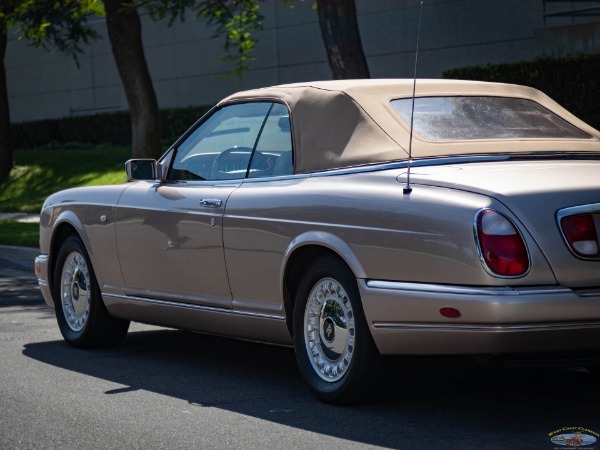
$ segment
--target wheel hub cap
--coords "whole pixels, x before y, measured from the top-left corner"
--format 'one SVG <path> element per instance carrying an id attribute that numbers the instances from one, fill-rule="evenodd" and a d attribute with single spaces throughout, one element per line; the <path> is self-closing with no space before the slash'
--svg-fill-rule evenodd
<path id="1" fill-rule="evenodd" d="M 79 300 L 79 286 L 77 282 L 74 282 L 72 288 L 72 294 L 73 300 Z"/>
<path id="2" fill-rule="evenodd" d="M 74 331 L 81 331 L 84 327 L 90 314 L 90 278 L 87 264 L 83 256 L 78 252 L 74 251 L 68 255 L 63 266 L 61 278 L 62 283 L 61 290 L 61 303 L 64 315 L 68 326 Z"/>
<path id="3" fill-rule="evenodd" d="M 332 318 L 328 317 L 323 322 L 323 335 L 324 339 L 327 343 L 331 343 L 334 341 L 335 337 L 335 325 Z"/>
<path id="4" fill-rule="evenodd" d="M 305 343 L 310 362 L 318 376 L 327 382 L 334 382 L 342 378 L 348 369 L 353 356 L 355 337 L 355 327 L 352 306 L 344 289 L 339 282 L 330 278 L 321 280 L 313 287 L 308 300 L 305 312 Z"/>

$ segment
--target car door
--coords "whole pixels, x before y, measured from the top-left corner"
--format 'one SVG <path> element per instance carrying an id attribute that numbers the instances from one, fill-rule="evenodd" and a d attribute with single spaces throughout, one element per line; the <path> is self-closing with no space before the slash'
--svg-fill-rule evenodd
<path id="1" fill-rule="evenodd" d="M 194 130 L 175 149 L 166 180 L 141 181 L 135 182 L 125 190 L 118 203 L 116 229 L 119 258 L 127 295 L 230 308 L 231 296 L 224 259 L 222 222 L 226 204 L 230 195 L 247 175 L 252 152 L 271 105 L 267 101 L 229 105 L 216 110 Z M 257 159 L 252 166 L 266 167 L 267 162 Z"/>
<path id="2" fill-rule="evenodd" d="M 254 157 L 247 177 L 239 188 L 232 192 L 228 202 L 224 222 L 224 244 L 226 261 L 234 308 L 251 314 L 278 316 L 284 315 L 280 281 L 282 262 L 285 252 L 293 238 L 299 231 L 300 224 L 294 222 L 290 207 L 301 183 L 308 175 L 293 175 L 293 158 L 291 128 L 288 108 L 280 103 L 275 103 L 271 109 L 255 147 L 255 153 L 271 158 L 273 167 L 272 171 L 254 170 Z"/>

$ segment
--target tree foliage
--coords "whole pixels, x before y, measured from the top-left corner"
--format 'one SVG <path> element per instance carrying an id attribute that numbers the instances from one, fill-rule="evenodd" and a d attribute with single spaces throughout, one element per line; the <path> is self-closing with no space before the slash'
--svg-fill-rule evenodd
<path id="1" fill-rule="evenodd" d="M 13 166 L 13 161 L 10 126 L 10 117 L 4 63 L 5 50 L 8 29 L 12 29 L 20 39 L 25 39 L 34 46 L 46 48 L 52 46 L 62 53 L 73 56 L 77 62 L 77 55 L 83 51 L 81 46 L 97 36 L 96 32 L 87 25 L 87 21 L 91 14 L 102 14 L 102 2 L 98 0 L 3 0 L 0 4 L 0 142 L 0 181 L 7 178 Z"/>
<path id="2" fill-rule="evenodd" d="M 27 40 L 31 45 L 49 50 L 51 47 L 66 55 L 76 57 L 83 52 L 82 45 L 87 45 L 92 40 L 98 37 L 98 33 L 88 26 L 88 19 L 94 15 L 104 15 L 104 7 L 101 0 L 4 0 L 0 12 L 0 24 L 4 25 L 6 29 L 13 29 L 19 38 Z"/>
<path id="3" fill-rule="evenodd" d="M 139 157 L 144 156 L 157 157 L 161 150 L 160 120 L 156 98 L 148 70 L 141 42 L 141 27 L 137 11 L 140 7 L 147 9 L 154 20 L 169 18 L 169 26 L 177 19 L 183 20 L 189 10 L 198 18 L 204 18 L 208 24 L 216 27 L 215 36 L 225 36 L 225 49 L 229 54 L 223 58 L 236 63 L 232 73 L 239 76 L 249 68 L 248 62 L 254 58 L 250 54 L 257 41 L 251 37 L 251 33 L 262 28 L 262 16 L 259 12 L 259 1 L 249 0 L 2 0 L 0 7 L 0 33 L 13 28 L 19 38 L 27 40 L 30 44 L 47 49 L 51 47 L 78 60 L 77 56 L 90 41 L 99 37 L 97 31 L 90 27 L 88 19 L 93 16 L 105 16 L 114 56 L 127 98 L 132 122 L 132 155 Z M 4 107 L 0 109 L 0 123 L 7 124 L 7 131 L 0 134 L 0 159 L 3 163 L 3 174 L 12 167 L 12 153 L 10 149 L 10 122 L 7 96 L 3 96 Z"/>
<path id="4" fill-rule="evenodd" d="M 145 8 L 154 20 L 168 19 L 171 26 L 176 20 L 184 21 L 188 14 L 206 21 L 209 26 L 215 27 L 215 37 L 224 37 L 225 59 L 234 63 L 233 75 L 241 76 L 250 67 L 249 62 L 256 58 L 251 54 L 257 43 L 255 32 L 261 30 L 263 18 L 259 7 L 265 0 L 0 0 L 0 30 L 6 44 L 6 30 L 12 28 L 20 39 L 24 39 L 33 45 L 47 49 L 51 47 L 75 58 L 98 34 L 89 24 L 88 19 L 93 16 L 106 16 L 113 52 L 126 94 L 132 118 L 133 152 L 135 156 L 155 156 L 160 150 L 160 122 L 156 99 L 148 71 L 141 42 L 141 31 L 137 9 Z M 369 73 L 358 30 L 354 0 L 316 0 L 315 5 L 333 78 L 368 78 Z M 13 167 L 10 149 L 10 129 L 0 134 L 0 162 L 6 167 Z M 10 126 L 7 95 L 0 96 L 0 122 Z M 279 0 L 291 7 L 295 0 Z M 2 63 L 0 73 L 4 70 Z"/>

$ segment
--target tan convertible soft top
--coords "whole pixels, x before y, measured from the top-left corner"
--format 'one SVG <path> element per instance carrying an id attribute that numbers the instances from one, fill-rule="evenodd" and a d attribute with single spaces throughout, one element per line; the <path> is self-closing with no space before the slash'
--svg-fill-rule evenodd
<path id="1" fill-rule="evenodd" d="M 344 80 L 311 82 L 282 85 L 240 92 L 221 101 L 219 105 L 233 102 L 262 100 L 281 101 L 288 105 L 292 124 L 295 158 L 295 172 L 300 173 L 407 159 L 409 143 L 410 128 L 391 107 L 390 100 L 412 97 L 413 79 L 375 79 L 371 80 Z M 600 152 L 600 133 L 577 118 L 540 91 L 527 87 L 507 84 L 450 80 L 417 80 L 416 97 L 443 96 L 491 96 L 520 98 L 533 100 L 590 135 L 590 139 L 488 139 L 452 141 L 428 141 L 414 134 L 412 152 L 414 158 L 457 155 L 520 152 L 559 151 Z"/>

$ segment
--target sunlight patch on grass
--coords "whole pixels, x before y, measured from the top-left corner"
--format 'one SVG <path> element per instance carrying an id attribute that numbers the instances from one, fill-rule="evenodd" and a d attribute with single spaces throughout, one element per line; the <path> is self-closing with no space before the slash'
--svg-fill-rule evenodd
<path id="1" fill-rule="evenodd" d="M 16 164 L 8 180 L 0 185 L 0 211 L 38 213 L 45 198 L 56 191 L 73 187 L 124 183 L 125 179 L 124 162 L 130 158 L 130 148 L 123 146 L 111 146 L 107 145 L 93 146 L 77 146 L 70 144 L 61 147 L 34 149 L 23 149 L 15 151 L 15 160 Z"/>

